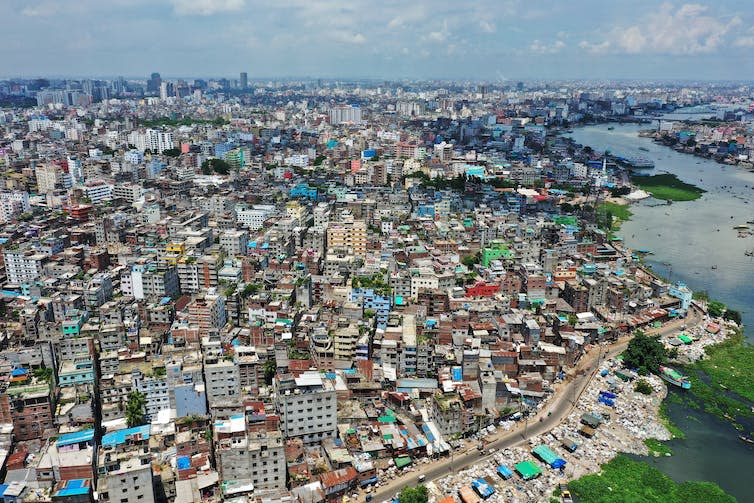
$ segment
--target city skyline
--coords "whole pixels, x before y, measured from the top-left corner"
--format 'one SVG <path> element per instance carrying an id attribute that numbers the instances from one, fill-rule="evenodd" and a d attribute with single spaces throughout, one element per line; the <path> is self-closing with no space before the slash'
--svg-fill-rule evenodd
<path id="1" fill-rule="evenodd" d="M 656 79 L 745 80 L 754 78 L 754 63 L 746 56 L 754 45 L 754 30 L 744 2 L 733 0 L 706 6 L 700 3 L 669 2 L 658 5 L 648 2 L 619 2 L 605 6 L 589 0 L 567 5 L 556 2 L 540 2 L 533 6 L 516 1 L 481 2 L 460 6 L 452 2 L 420 2 L 407 6 L 399 2 L 386 2 L 377 9 L 364 2 L 273 2 L 250 0 L 175 0 L 153 3 L 138 0 L 118 0 L 105 5 L 89 0 L 70 5 L 59 1 L 22 2 L 14 0 L 0 7 L 0 52 L 6 64 L 0 71 L 3 77 L 146 76 L 156 70 L 166 77 L 193 75 L 200 60 L 201 76 L 238 76 L 239 71 L 248 71 L 249 79 L 317 77 L 336 78 L 513 80 L 520 79 Z"/>

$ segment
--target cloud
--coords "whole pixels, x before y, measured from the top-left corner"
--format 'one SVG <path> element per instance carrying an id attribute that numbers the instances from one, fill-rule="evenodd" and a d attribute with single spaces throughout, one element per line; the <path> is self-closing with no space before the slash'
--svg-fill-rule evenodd
<path id="1" fill-rule="evenodd" d="M 669 3 L 665 3 L 655 12 L 645 17 L 640 23 L 627 26 L 617 26 L 611 29 L 603 40 L 594 42 L 583 41 L 578 45 L 584 50 L 594 53 L 603 53 L 607 52 L 631 54 L 653 53 L 675 55 L 695 55 L 715 52 L 722 46 L 728 33 L 742 21 L 736 16 L 726 22 L 715 16 L 708 14 L 708 7 L 700 4 L 684 4 L 677 8 Z"/>
<path id="2" fill-rule="evenodd" d="M 559 40 L 556 41 L 551 44 L 544 43 L 537 39 L 535 39 L 529 47 L 529 51 L 539 54 L 555 54 L 559 52 L 564 49 L 566 45 L 563 41 Z"/>
<path id="3" fill-rule="evenodd" d="M 747 33 L 736 38 L 733 43 L 734 47 L 746 48 L 750 48 L 754 47 L 754 28 L 750 28 Z"/>
<path id="4" fill-rule="evenodd" d="M 496 32 L 496 26 L 491 22 L 487 20 L 480 20 L 479 25 L 482 32 L 487 33 L 492 33 Z"/>
<path id="5" fill-rule="evenodd" d="M 348 44 L 358 45 L 362 44 L 366 42 L 366 38 L 363 34 L 359 33 L 351 33 L 335 32 L 331 34 L 331 39 L 341 43 Z"/>
<path id="6" fill-rule="evenodd" d="M 607 52 L 611 45 L 609 41 L 605 41 L 600 43 L 592 43 L 585 41 L 581 41 L 579 44 L 579 48 L 588 52 L 596 54 L 599 54 Z"/>
<path id="7" fill-rule="evenodd" d="M 176 14 L 183 15 L 196 15 L 205 16 L 223 13 L 238 11 L 245 7 L 245 0 L 170 0 Z"/>

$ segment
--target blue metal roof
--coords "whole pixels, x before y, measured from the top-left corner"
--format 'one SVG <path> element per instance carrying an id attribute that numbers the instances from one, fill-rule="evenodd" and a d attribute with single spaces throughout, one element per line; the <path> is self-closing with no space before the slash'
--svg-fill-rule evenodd
<path id="1" fill-rule="evenodd" d="M 106 447 L 113 446 L 125 443 L 127 437 L 132 436 L 137 434 L 141 434 L 142 438 L 147 439 L 149 438 L 150 430 L 150 424 L 140 426 L 112 432 L 107 434 L 102 437 L 102 445 Z"/>
<path id="2" fill-rule="evenodd" d="M 78 443 L 91 441 L 94 437 L 94 429 L 89 429 L 61 435 L 57 440 L 56 445 L 58 447 L 76 444 Z"/>

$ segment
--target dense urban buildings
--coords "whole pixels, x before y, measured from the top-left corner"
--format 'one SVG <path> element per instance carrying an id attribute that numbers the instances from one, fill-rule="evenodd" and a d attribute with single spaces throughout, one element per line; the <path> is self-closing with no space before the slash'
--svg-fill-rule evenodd
<path id="1" fill-rule="evenodd" d="M 681 106 L 710 105 L 720 124 L 689 128 L 665 121 L 648 134 L 681 150 L 744 166 L 752 165 L 754 116 L 739 86 L 697 87 L 664 83 L 513 83 L 289 81 L 263 83 L 247 79 L 170 79 L 155 72 L 145 79 L 0 81 L 0 95 L 32 99 L 28 107 L 0 108 L 0 449 L 3 501 L 95 501 L 126 502 L 225 500 L 315 503 L 340 500 L 422 459 L 446 460 L 500 422 L 532 417 L 561 387 L 574 386 L 563 378 L 589 351 L 629 333 L 687 315 L 694 307 L 693 293 L 684 283 L 669 283 L 647 272 L 639 256 L 615 238 L 613 206 L 645 196 L 628 176 L 642 162 L 577 144 L 561 133 L 585 121 L 642 122 Z"/>

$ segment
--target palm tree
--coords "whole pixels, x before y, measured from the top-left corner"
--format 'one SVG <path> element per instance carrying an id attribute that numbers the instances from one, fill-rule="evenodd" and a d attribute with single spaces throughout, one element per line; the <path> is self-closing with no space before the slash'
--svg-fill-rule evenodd
<path id="1" fill-rule="evenodd" d="M 137 391 L 129 393 L 125 412 L 128 428 L 142 425 L 145 421 L 145 413 L 146 399 L 145 395 Z"/>

